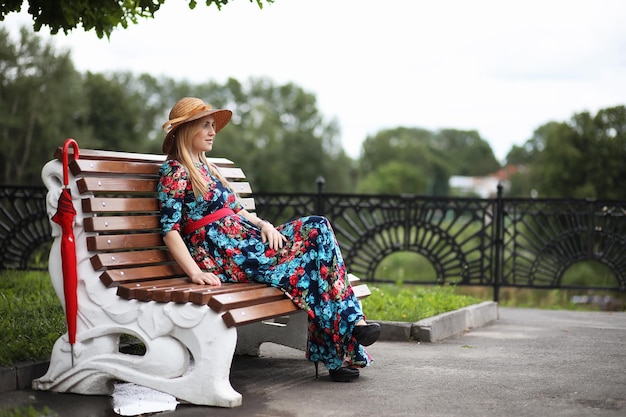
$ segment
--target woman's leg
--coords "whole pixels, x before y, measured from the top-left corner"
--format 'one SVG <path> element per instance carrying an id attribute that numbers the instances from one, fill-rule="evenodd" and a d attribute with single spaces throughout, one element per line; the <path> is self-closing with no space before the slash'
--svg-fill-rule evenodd
<path id="1" fill-rule="evenodd" d="M 321 361 L 329 369 L 339 369 L 344 362 L 351 366 L 361 367 L 367 366 L 372 359 L 352 335 L 354 326 L 365 317 L 350 285 L 346 280 L 346 268 L 335 236 L 331 226 L 326 218 L 318 216 L 311 216 L 286 224 L 280 228 L 297 244 L 292 246 L 290 263 L 297 266 L 290 268 L 290 273 L 283 287 L 298 306 L 307 312 L 309 319 L 309 334 L 307 356 L 313 362 Z"/>
<path id="2" fill-rule="evenodd" d="M 322 361 L 328 369 L 337 369 L 345 362 L 351 366 L 360 367 L 367 366 L 372 359 L 352 335 L 355 325 L 365 318 L 359 303 L 346 279 L 346 268 L 331 225 L 325 217 L 311 216 L 292 221 L 277 227 L 288 239 L 283 249 L 274 251 L 261 242 L 258 230 L 251 225 L 245 232 L 246 238 L 242 239 L 240 230 L 227 223 L 212 231 L 215 240 L 222 243 L 212 256 L 221 261 L 221 265 L 232 281 L 255 280 L 283 289 L 296 305 L 308 314 L 309 330 L 307 357 L 314 362 Z"/>

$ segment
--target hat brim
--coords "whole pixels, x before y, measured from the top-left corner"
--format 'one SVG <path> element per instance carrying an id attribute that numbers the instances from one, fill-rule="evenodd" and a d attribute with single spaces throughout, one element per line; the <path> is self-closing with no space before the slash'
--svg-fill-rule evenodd
<path id="1" fill-rule="evenodd" d="M 212 115 L 215 121 L 215 127 L 216 135 L 224 127 L 228 124 L 232 117 L 232 111 L 224 109 L 211 109 L 197 113 L 191 116 L 186 120 L 172 127 L 170 131 L 167 133 L 163 143 L 162 149 L 163 153 L 167 155 L 170 154 L 175 139 L 174 134 L 178 128 L 186 123 L 203 118 L 204 117 Z"/>

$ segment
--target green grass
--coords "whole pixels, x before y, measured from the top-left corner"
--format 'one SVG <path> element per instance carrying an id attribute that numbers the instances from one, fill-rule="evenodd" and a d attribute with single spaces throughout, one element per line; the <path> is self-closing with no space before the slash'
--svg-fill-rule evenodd
<path id="1" fill-rule="evenodd" d="M 626 311 L 626 293 L 622 292 L 617 292 L 594 290 L 580 290 L 519 288 L 501 288 L 499 296 L 499 305 L 503 307 L 524 308 L 535 308 L 551 310 L 596 311 Z M 493 300 L 493 292 L 492 288 L 486 287 L 458 287 L 457 289 L 460 294 L 471 295 L 486 300 Z M 581 303 L 576 303 L 572 301 L 576 298 L 581 296 L 602 297 L 607 297 L 609 301 L 607 305 L 602 305 L 597 302 Z"/>
<path id="2" fill-rule="evenodd" d="M 447 312 L 455 310 L 484 301 L 484 300 L 474 296 L 459 294 L 456 288 L 451 286 L 426 287 L 422 286 L 370 285 L 372 295 L 363 300 L 363 308 L 369 320 L 380 320 L 413 322 Z"/>
<path id="3" fill-rule="evenodd" d="M 52 411 L 47 407 L 45 407 L 41 410 L 38 410 L 31 406 L 22 406 L 15 408 L 0 408 L 0 417 L 56 417 L 59 415 Z"/>
<path id="4" fill-rule="evenodd" d="M 54 291 L 47 273 L 38 271 L 19 272 L 13 271 L 6 271 L 0 274 L 0 340 L 0 366 L 5 366 L 24 361 L 47 359 L 52 351 L 52 347 L 57 338 L 66 331 L 64 312 Z"/>

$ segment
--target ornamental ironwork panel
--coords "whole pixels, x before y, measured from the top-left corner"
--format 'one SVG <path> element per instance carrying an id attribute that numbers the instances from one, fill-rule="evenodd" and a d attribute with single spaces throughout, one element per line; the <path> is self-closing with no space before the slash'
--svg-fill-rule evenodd
<path id="1" fill-rule="evenodd" d="M 604 264 L 614 273 L 616 280 L 613 284 L 600 282 L 595 286 L 584 286 L 584 288 L 605 288 L 609 286 L 622 290 L 626 289 L 626 202 L 574 200 L 553 200 L 503 199 L 503 244 L 502 275 L 501 286 L 520 286 L 552 288 L 577 288 L 576 283 L 563 283 L 563 275 L 568 268 L 579 261 L 594 261 Z"/>
<path id="2" fill-rule="evenodd" d="M 45 203 L 46 189 L 42 187 L 2 186 L 0 190 L 0 269 L 47 269 L 47 264 L 49 249 L 52 241 L 50 224 L 47 216 Z"/>
<path id="3" fill-rule="evenodd" d="M 493 275 L 491 271 L 493 256 L 493 201 L 476 199 L 448 199 L 395 195 L 347 195 L 331 194 L 300 196 L 293 196 L 282 194 L 262 194 L 256 196 L 258 212 L 278 224 L 290 219 L 315 213 L 328 217 L 334 229 L 346 263 L 350 271 L 366 280 L 384 282 L 390 280 L 376 275 L 376 269 L 385 257 L 400 251 L 418 253 L 429 260 L 436 272 L 436 278 L 431 281 L 421 279 L 420 283 L 442 284 L 449 283 L 468 285 L 491 285 Z M 290 214 L 285 217 L 278 214 Z"/>

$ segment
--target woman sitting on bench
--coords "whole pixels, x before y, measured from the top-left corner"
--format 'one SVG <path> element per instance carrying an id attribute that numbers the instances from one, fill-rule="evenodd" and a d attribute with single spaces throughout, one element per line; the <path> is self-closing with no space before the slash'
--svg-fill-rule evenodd
<path id="1" fill-rule="evenodd" d="M 160 169 L 159 198 L 162 231 L 165 242 L 174 258 L 194 283 L 218 286 L 223 282 L 258 282 L 282 289 L 298 307 L 307 312 L 309 324 L 306 357 L 314 363 L 317 377 L 319 360 L 326 366 L 333 382 L 349 382 L 359 377 L 359 368 L 370 365 L 372 359 L 363 347 L 373 344 L 380 335 L 380 327 L 377 323 L 367 324 L 359 303 L 346 279 L 346 270 L 340 250 L 330 223 L 325 217 L 311 216 L 294 220 L 275 228 L 272 224 L 243 209 L 228 183 L 206 159 L 205 153 L 212 150 L 216 134 L 231 120 L 231 110 L 213 109 L 198 98 L 187 97 L 178 101 L 171 110 L 168 121 L 163 126 L 167 133 L 162 147 L 167 159 Z"/>

